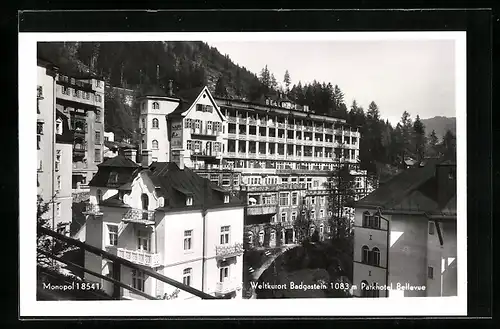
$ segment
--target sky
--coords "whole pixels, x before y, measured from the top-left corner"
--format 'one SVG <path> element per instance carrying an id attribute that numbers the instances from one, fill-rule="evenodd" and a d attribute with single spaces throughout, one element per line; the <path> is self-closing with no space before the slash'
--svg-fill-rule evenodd
<path id="1" fill-rule="evenodd" d="M 336 83 L 344 93 L 345 102 L 349 109 L 353 99 L 366 110 L 372 100 L 378 105 L 382 119 L 388 119 L 394 126 L 400 119 L 404 110 L 408 111 L 413 119 L 418 115 L 423 119 L 438 116 L 455 117 L 455 42 L 451 40 L 389 40 L 385 41 L 295 41 L 249 41 L 235 42 L 211 41 L 207 43 L 218 49 L 220 53 L 229 55 L 232 61 L 258 75 L 265 64 L 281 83 L 287 69 L 293 84 L 315 81 Z"/>

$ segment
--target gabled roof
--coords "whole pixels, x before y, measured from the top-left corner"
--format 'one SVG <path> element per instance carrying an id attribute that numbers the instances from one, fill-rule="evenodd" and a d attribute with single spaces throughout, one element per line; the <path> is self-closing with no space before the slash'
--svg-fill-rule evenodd
<path id="1" fill-rule="evenodd" d="M 126 157 L 122 155 L 117 156 L 106 160 L 102 163 L 97 165 L 99 167 L 119 167 L 124 168 L 122 167 L 129 168 L 135 168 L 140 167 L 138 164 Z"/>
<path id="2" fill-rule="evenodd" d="M 156 85 L 150 85 L 146 87 L 143 92 L 141 92 L 138 98 L 145 97 L 170 97 L 175 98 L 175 96 L 169 96 L 160 86 Z"/>
<path id="3" fill-rule="evenodd" d="M 165 198 L 165 205 L 162 209 L 167 209 L 186 208 L 186 195 L 193 196 L 193 205 L 189 208 L 207 208 L 243 205 L 242 201 L 237 198 L 231 196 L 228 204 L 224 204 L 224 195 L 229 195 L 229 191 L 217 187 L 207 179 L 200 176 L 189 168 L 180 169 L 175 163 L 159 162 L 154 162 L 146 171 L 153 183 L 158 189 L 157 192 Z"/>
<path id="4" fill-rule="evenodd" d="M 415 210 L 428 211 L 437 206 L 437 183 L 435 179 L 435 173 L 436 165 L 444 160 L 438 159 L 428 159 L 424 167 L 414 167 L 403 171 L 389 180 L 369 195 L 355 203 L 355 207 L 360 208 L 370 208 L 379 207 L 383 209 L 407 209 L 411 208 Z"/>
<path id="5" fill-rule="evenodd" d="M 224 118 L 224 116 L 220 110 L 218 103 L 214 99 L 207 86 L 202 86 L 204 87 L 199 87 L 180 91 L 176 94 L 180 99 L 181 101 L 179 105 L 169 116 L 185 116 L 192 110 L 193 106 L 197 99 L 201 96 L 203 92 L 207 93 L 214 107 L 221 118 Z"/>

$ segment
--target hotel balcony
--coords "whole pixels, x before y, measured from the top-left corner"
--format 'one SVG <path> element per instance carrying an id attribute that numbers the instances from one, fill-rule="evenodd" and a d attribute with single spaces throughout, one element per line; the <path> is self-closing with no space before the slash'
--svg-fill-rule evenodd
<path id="1" fill-rule="evenodd" d="M 87 204 L 84 211 L 83 212 L 84 215 L 91 215 L 98 216 L 102 216 L 103 214 L 100 209 L 99 205 L 95 204 Z"/>
<path id="2" fill-rule="evenodd" d="M 237 137 L 236 133 L 235 132 L 233 133 L 228 133 L 228 139 L 236 139 Z"/>
<path id="3" fill-rule="evenodd" d="M 279 128 L 283 128 L 282 129 L 286 128 L 286 127 L 285 123 L 277 123 L 277 127 Z"/>
<path id="4" fill-rule="evenodd" d="M 267 124 L 268 127 L 276 127 L 276 122 L 272 121 L 268 121 Z"/>
<path id="5" fill-rule="evenodd" d="M 241 118 L 237 118 L 238 123 L 241 124 L 248 124 L 248 120 L 247 118 L 243 118 L 239 117 Z"/>
<path id="6" fill-rule="evenodd" d="M 156 253 L 150 253 L 150 252 L 138 249 L 139 250 L 133 250 L 122 248 L 117 248 L 116 251 L 117 256 L 125 259 L 139 265 L 142 265 L 154 268 L 160 266 L 160 254 Z"/>
<path id="7" fill-rule="evenodd" d="M 221 295 L 229 293 L 234 291 L 239 290 L 242 288 L 242 282 L 238 281 L 235 279 L 231 279 L 223 282 L 218 282 L 216 283 L 215 292 L 216 295 Z"/>
<path id="8" fill-rule="evenodd" d="M 249 124 L 252 125 L 257 125 L 257 120 L 252 118 L 249 118 L 248 121 Z"/>
<path id="9" fill-rule="evenodd" d="M 275 214 L 278 210 L 277 203 L 275 204 L 262 204 L 248 205 L 247 208 L 246 212 L 248 216 L 257 215 Z"/>
<path id="10" fill-rule="evenodd" d="M 312 140 L 303 140 L 303 144 L 306 145 L 313 145 L 314 141 Z"/>
<path id="11" fill-rule="evenodd" d="M 314 130 L 316 132 L 323 132 L 324 130 L 324 128 L 322 127 L 315 127 Z"/>
<path id="12" fill-rule="evenodd" d="M 237 118 L 235 117 L 228 116 L 227 119 L 228 123 L 237 123 Z"/>
<path id="13" fill-rule="evenodd" d="M 243 254 L 244 250 L 243 244 L 241 243 L 233 243 L 235 244 L 219 245 L 215 246 L 216 255 L 216 259 L 219 260 L 224 260 L 228 258 L 235 257 Z"/>
<path id="14" fill-rule="evenodd" d="M 313 127 L 311 126 L 304 126 L 304 131 L 309 132 L 313 132 Z"/>
<path id="15" fill-rule="evenodd" d="M 334 129 L 334 134 L 338 135 L 342 135 L 343 130 L 341 129 Z"/>
<path id="16" fill-rule="evenodd" d="M 73 155 L 85 155 L 86 149 L 86 145 L 78 144 L 74 144 L 73 147 Z"/>
<path id="17" fill-rule="evenodd" d="M 287 129 L 293 129 L 291 130 L 295 129 L 295 125 L 293 124 L 288 124 L 286 125 Z"/>
<path id="18" fill-rule="evenodd" d="M 222 154 L 222 152 L 212 152 L 204 150 L 191 150 L 191 157 L 197 158 L 195 157 L 204 158 L 221 158 Z"/>
<path id="19" fill-rule="evenodd" d="M 122 221 L 125 222 L 135 223 L 147 225 L 154 225 L 155 223 L 155 211 L 151 210 L 145 210 L 134 208 L 130 208 L 123 216 Z"/>
<path id="20" fill-rule="evenodd" d="M 325 128 L 324 131 L 326 134 L 333 134 L 334 133 L 333 129 L 329 128 Z"/>

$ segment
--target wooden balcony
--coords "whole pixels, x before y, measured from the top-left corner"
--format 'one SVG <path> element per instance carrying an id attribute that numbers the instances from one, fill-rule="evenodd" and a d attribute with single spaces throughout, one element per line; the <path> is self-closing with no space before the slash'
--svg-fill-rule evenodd
<path id="1" fill-rule="evenodd" d="M 243 254 L 244 250 L 243 245 L 242 243 L 236 243 L 232 244 L 228 244 L 220 245 L 215 246 L 216 255 L 216 259 L 219 260 L 224 260 L 228 258 L 235 257 Z"/>

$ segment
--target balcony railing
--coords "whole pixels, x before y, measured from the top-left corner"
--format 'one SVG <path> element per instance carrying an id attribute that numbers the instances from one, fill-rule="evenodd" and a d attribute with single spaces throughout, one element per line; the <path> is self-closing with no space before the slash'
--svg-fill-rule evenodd
<path id="1" fill-rule="evenodd" d="M 259 120 L 259 126 L 264 127 L 268 126 L 267 125 L 267 122 L 264 120 Z"/>
<path id="2" fill-rule="evenodd" d="M 287 125 L 287 129 L 295 129 L 295 125 L 293 124 L 287 124 L 286 127 Z"/>
<path id="3" fill-rule="evenodd" d="M 329 128 L 326 128 L 324 129 L 325 133 L 329 134 L 333 134 L 334 133 L 333 129 Z"/>
<path id="4" fill-rule="evenodd" d="M 243 244 L 241 243 L 235 243 L 231 245 L 219 245 L 215 246 L 216 255 L 216 259 L 225 259 L 243 254 L 244 250 Z"/>
<path id="5" fill-rule="evenodd" d="M 227 119 L 228 122 L 231 123 L 237 123 L 236 117 L 234 117 L 228 116 Z"/>
<path id="6" fill-rule="evenodd" d="M 267 126 L 272 127 L 276 127 L 276 122 L 272 121 L 268 121 L 267 124 Z"/>
<path id="7" fill-rule="evenodd" d="M 100 209 L 99 205 L 95 204 L 87 204 L 83 213 L 83 214 L 99 216 L 99 215 L 103 215 L 103 214 Z"/>
<path id="8" fill-rule="evenodd" d="M 247 215 L 256 215 L 273 214 L 277 213 L 278 209 L 277 208 L 277 203 L 275 204 L 265 204 L 249 205 L 247 208 Z"/>
<path id="9" fill-rule="evenodd" d="M 138 223 L 148 225 L 154 225 L 155 223 L 155 211 L 151 210 L 145 210 L 134 208 L 130 208 L 123 216 L 123 221 L 126 222 Z"/>
<path id="10" fill-rule="evenodd" d="M 210 136 L 216 136 L 220 135 L 220 132 L 212 129 L 198 129 L 195 128 L 191 129 L 191 134 L 195 135 Z"/>
<path id="11" fill-rule="evenodd" d="M 323 132 L 324 130 L 324 128 L 322 127 L 316 127 L 313 129 L 317 132 Z"/>
<path id="12" fill-rule="evenodd" d="M 191 156 L 194 157 L 198 156 L 207 157 L 215 157 L 217 158 L 221 156 L 223 154 L 220 152 L 216 152 L 214 151 L 212 152 L 204 150 L 191 150 Z"/>
<path id="13" fill-rule="evenodd" d="M 307 132 L 312 132 L 313 131 L 313 127 L 311 126 L 304 126 L 304 130 Z"/>
<path id="14" fill-rule="evenodd" d="M 242 283 L 234 279 L 230 279 L 232 280 L 227 280 L 223 282 L 217 282 L 216 284 L 215 293 L 218 294 L 226 294 L 234 291 L 239 290 L 242 288 Z"/>
<path id="15" fill-rule="evenodd" d="M 117 256 L 125 259 L 139 265 L 142 265 L 154 268 L 160 266 L 160 254 L 155 253 L 151 253 L 147 251 L 141 250 L 131 250 L 123 248 L 117 248 Z"/>
<path id="16" fill-rule="evenodd" d="M 249 124 L 253 125 L 257 125 L 257 120 L 255 119 L 249 118 L 248 121 Z"/>
<path id="17" fill-rule="evenodd" d="M 286 128 L 285 123 L 277 123 L 277 127 L 280 128 L 285 128 L 285 126 Z"/>

